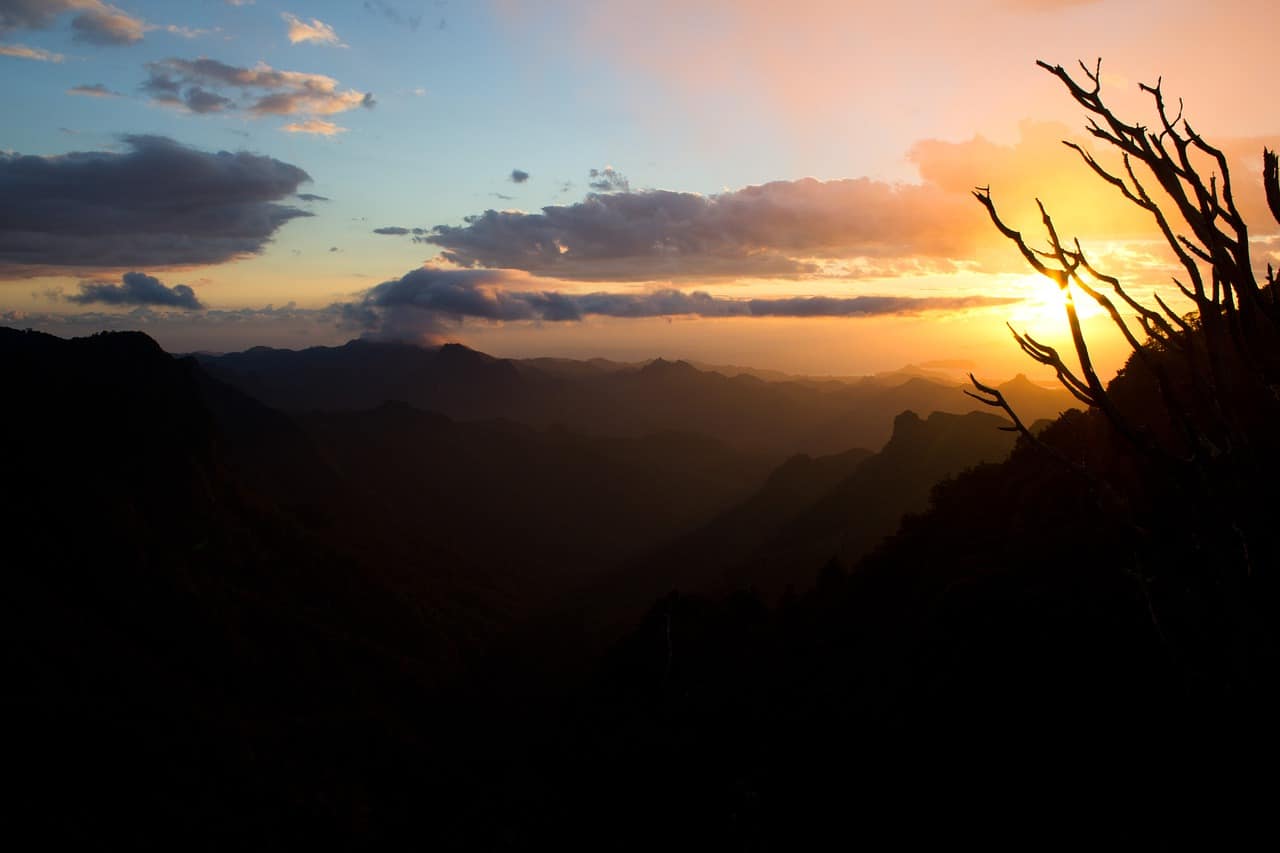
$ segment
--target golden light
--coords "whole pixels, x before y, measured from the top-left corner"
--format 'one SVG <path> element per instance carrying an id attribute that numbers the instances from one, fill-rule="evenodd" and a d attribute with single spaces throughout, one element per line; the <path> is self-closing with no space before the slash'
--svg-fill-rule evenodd
<path id="1" fill-rule="evenodd" d="M 1078 315 L 1083 322 L 1106 313 L 1091 297 L 1073 283 L 1066 289 L 1060 288 L 1057 283 L 1037 273 L 1010 277 L 1007 289 L 1008 295 L 1023 298 L 1022 302 L 1017 304 L 1009 313 L 1009 321 L 1016 327 L 1025 327 L 1032 331 L 1050 332 L 1067 329 L 1066 306 L 1069 298 L 1074 304 Z"/>

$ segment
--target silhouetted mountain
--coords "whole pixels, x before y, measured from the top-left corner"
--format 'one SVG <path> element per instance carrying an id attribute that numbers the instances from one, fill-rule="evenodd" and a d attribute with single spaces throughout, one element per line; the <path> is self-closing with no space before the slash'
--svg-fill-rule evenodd
<path id="1" fill-rule="evenodd" d="M 1184 675 L 1152 621 L 1151 602 L 1177 600 L 1186 587 L 1143 587 L 1124 571 L 1137 546 L 1171 564 L 1203 558 L 1184 547 L 1153 548 L 1091 481 L 1036 446 L 1017 444 L 991 413 L 898 413 L 883 449 L 772 461 L 742 447 L 773 447 L 865 417 L 897 405 L 921 411 L 954 389 L 917 377 L 894 383 L 782 382 L 710 374 L 683 362 L 536 368 L 453 347 L 430 351 L 363 344 L 299 355 L 254 350 L 237 356 L 271 368 L 235 377 L 301 403 L 331 382 L 343 406 L 276 411 L 189 359 L 173 359 L 140 333 L 70 340 L 0 329 L 0 376 L 12 402 L 0 432 L 12 452 L 0 513 L 15 532 L 5 565 L 6 726 L 21 736 L 6 760 L 24 786 L 15 807 L 59 836 L 238 847 L 420 844 L 473 848 L 553 838 L 587 845 L 630 820 L 637 845 L 678 837 L 712 846 L 795 842 L 812 808 L 843 817 L 850 787 L 871 798 L 922 749 L 1114 730 L 1114 706 L 1154 724 L 1129 744 L 1176 740 L 1188 717 L 1164 713 L 1184 696 Z M 1095 413 L 1070 412 L 1040 434 L 1059 455 L 1140 483 L 1144 475 Z M 626 422 L 621 436 L 480 416 L 537 405 L 596 423 Z M 394 401 L 357 407 L 393 391 L 435 397 L 470 413 L 468 421 Z M 1152 405 L 1154 389 L 1121 375 L 1115 397 L 1139 412 Z M 1143 519 L 1157 518 L 1178 495 L 1152 480 Z M 1059 400 L 1018 380 L 1004 387 L 1033 409 Z M 662 422 L 698 426 L 719 437 L 641 430 Z"/>
<path id="2" fill-rule="evenodd" d="M 931 491 L 937 482 L 978 464 L 1003 460 L 1014 445 L 1014 435 L 999 429 L 1009 421 L 983 412 L 955 415 L 936 412 L 924 420 L 910 410 L 895 418 L 893 436 L 879 453 L 853 452 L 833 457 L 796 457 L 777 470 L 760 492 L 692 534 L 667 547 L 651 559 L 665 568 L 670 584 L 688 592 L 752 588 L 767 599 L 774 599 L 787 588 L 806 589 L 815 582 L 821 567 L 834 558 L 849 566 L 894 532 L 904 515 L 926 509 Z"/>
<path id="3" fill-rule="evenodd" d="M 22 449 L 7 464 L 0 514 L 17 534 L 7 543 L 2 614 L 6 683 L 6 727 L 24 733 L 6 759 L 23 780 L 22 800 L 38 815 L 57 803 L 59 835 L 188 840 L 192 846 L 276 836 L 333 840 L 358 831 L 350 816 L 325 811 L 324 800 L 386 813 L 375 767 L 414 750 L 415 729 L 434 713 L 428 697 L 449 675 L 483 617 L 461 606 L 466 587 L 436 573 L 431 551 L 414 554 L 415 566 L 434 581 L 411 589 L 398 582 L 395 547 L 378 547 L 377 528 L 363 530 L 358 507 L 293 427 L 249 398 L 204 378 L 193 361 L 173 359 L 141 333 L 116 333 L 71 340 L 0 328 L 0 374 L 10 406 L 0 428 L 5 447 Z M 361 749 L 336 758 L 352 729 L 364 732 Z M 315 512 L 293 512 L 299 499 Z M 141 823 L 130 802 L 148 812 Z"/>
<path id="4" fill-rule="evenodd" d="M 534 426 L 565 425 L 576 431 L 633 437 L 662 431 L 687 431 L 708 435 L 744 449 L 774 454 L 779 460 L 793 454 L 830 455 L 856 447 L 878 447 L 890 438 L 893 417 L 905 409 L 962 413 L 983 409 L 955 384 L 910 375 L 887 381 L 790 380 L 769 382 L 744 372 L 731 377 L 684 362 L 659 359 L 641 365 L 560 359 L 502 360 L 451 344 L 435 350 L 356 340 L 344 346 L 293 351 L 258 348 L 224 356 L 199 356 L 208 371 L 273 407 L 289 412 L 361 410 L 394 400 L 463 420 L 504 418 Z M 1026 422 L 1053 417 L 1075 402 L 1066 393 L 1026 385 L 1019 384 L 1010 397 Z"/>

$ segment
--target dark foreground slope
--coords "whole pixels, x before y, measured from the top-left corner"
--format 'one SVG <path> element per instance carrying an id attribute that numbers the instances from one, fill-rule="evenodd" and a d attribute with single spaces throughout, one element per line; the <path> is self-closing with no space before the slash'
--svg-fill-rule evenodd
<path id="1" fill-rule="evenodd" d="M 501 424 L 464 425 L 400 406 L 296 422 L 206 375 L 193 360 L 174 360 L 142 334 L 107 334 L 73 340 L 0 329 L 0 376 L 9 404 L 0 432 L 8 456 L 0 505 L 6 541 L 2 611 L 8 768 L 23 784 L 11 810 L 81 839 L 168 839 L 178 846 L 284 846 L 401 835 L 415 813 L 410 802 L 470 803 L 468 794 L 534 719 L 459 690 L 459 680 L 505 631 L 579 581 L 578 574 L 606 569 L 650 537 L 669 536 L 746 494 L 764 475 L 761 463 L 696 437 L 672 435 L 610 441 Z M 415 830 L 423 840 L 447 836 L 459 827 L 447 821 Z M 535 494 L 535 485 L 558 474 L 554 493 Z M 485 500 L 483 484 L 508 486 Z M 622 496 L 601 501 L 610 486 Z"/>
<path id="2" fill-rule="evenodd" d="M 285 837 L 321 840 L 360 832 L 422 749 L 422 721 L 433 713 L 430 697 L 457 658 L 456 638 L 473 632 L 469 615 L 443 583 L 426 596 L 399 583 L 393 548 L 376 572 L 325 530 L 340 522 L 313 500 L 308 515 L 285 506 L 289 496 L 263 489 L 236 475 L 249 461 L 218 428 L 190 362 L 176 362 L 141 334 L 114 334 L 70 341 L 0 329 L 0 376 L 10 405 L 0 429 L 9 456 L 0 508 L 7 532 L 3 606 L 6 763 L 16 796 L 8 816 L 41 825 L 42 837 L 118 843 L 165 838 L 178 847 L 225 846 L 252 838 L 273 847 Z M 223 401 L 263 420 L 288 452 L 275 474 L 294 468 L 296 494 L 320 483 L 332 498 L 338 489 L 296 434 L 252 402 L 227 391 Z M 428 567 L 442 555 L 419 555 Z"/>

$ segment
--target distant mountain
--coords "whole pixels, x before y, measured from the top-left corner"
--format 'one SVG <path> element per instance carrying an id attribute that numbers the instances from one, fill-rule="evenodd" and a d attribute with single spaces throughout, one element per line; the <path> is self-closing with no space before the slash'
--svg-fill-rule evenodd
<path id="1" fill-rule="evenodd" d="M 659 359 L 640 365 L 599 360 L 535 359 L 516 361 L 494 358 L 455 344 L 429 350 L 400 344 L 354 341 L 344 346 L 293 351 L 258 348 L 230 355 L 197 357 L 210 373 L 275 408 L 288 412 L 362 410 L 394 400 L 461 420 L 507 419 L 539 427 L 561 424 L 579 432 L 633 437 L 667 430 L 701 433 L 740 448 L 774 455 L 779 460 L 793 454 L 832 455 L 857 447 L 879 447 L 890 437 L 894 417 L 904 410 L 963 413 L 985 409 L 954 384 L 917 368 L 898 375 L 858 381 L 761 378 L 744 371 L 732 377 L 683 362 Z M 1026 422 L 1053 417 L 1076 402 L 1064 392 L 1038 387 L 1024 379 L 1011 384 L 1009 398 Z"/>
<path id="2" fill-rule="evenodd" d="M 357 490 L 371 510 L 447 548 L 486 563 L 511 566 L 512 583 L 550 591 L 556 578 L 577 573 L 602 574 L 655 541 L 663 541 L 687 531 L 756 488 L 768 472 L 768 461 L 696 434 L 669 432 L 637 437 L 586 436 L 561 427 L 539 429 L 507 421 L 458 422 L 439 414 L 422 412 L 403 403 L 388 403 L 366 412 L 314 413 L 297 419 L 332 468 Z"/>
<path id="3" fill-rule="evenodd" d="M 824 564 L 835 558 L 849 566 L 894 532 L 904 515 L 926 509 L 933 486 L 943 479 L 979 464 L 1003 460 L 1014 446 L 1014 434 L 1000 430 L 1008 421 L 982 411 L 961 415 L 936 412 L 925 419 L 908 410 L 895 419 L 893 436 L 879 453 L 854 452 L 815 459 L 795 457 L 775 471 L 760 491 L 697 531 L 661 550 L 649 560 L 656 565 L 680 568 L 670 573 L 672 584 L 686 590 L 718 591 L 753 588 L 770 600 L 789 586 L 798 590 L 810 587 Z"/>

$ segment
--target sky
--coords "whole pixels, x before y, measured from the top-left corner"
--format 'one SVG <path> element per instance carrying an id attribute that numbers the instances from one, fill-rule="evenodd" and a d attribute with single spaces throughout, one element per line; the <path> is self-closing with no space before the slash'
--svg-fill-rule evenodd
<path id="1" fill-rule="evenodd" d="M 1093 259 L 1137 294 L 1172 293 L 1170 261 L 1149 221 L 1120 203 L 1061 140 L 1089 145 L 1083 111 L 1036 59 L 1077 69 L 1102 57 L 1103 95 L 1121 117 L 1151 125 L 1156 115 L 1137 83 L 1156 83 L 1200 133 L 1227 151 L 1259 258 L 1280 260 L 1275 224 L 1262 214 L 1261 147 L 1280 143 L 1269 65 L 1280 9 L 1272 0 L 1229 0 L 1213 4 L 1127 0 L 988 0 L 894 3 L 625 0 L 348 0 L 344 2 L 0 0 L 0 324 L 74 335 L 107 329 L 141 328 L 172 352 L 331 345 L 358 337 L 466 344 L 496 355 L 684 359 L 843 376 L 930 362 L 1000 378 L 1030 369 L 1005 324 L 1065 345 L 1061 298 L 997 233 L 969 190 L 988 185 L 1003 217 L 1033 238 L 1042 233 L 1034 199 L 1042 199 L 1063 234 L 1079 237 Z M 1098 310 L 1084 313 L 1104 373 L 1120 366 L 1126 349 Z"/>

